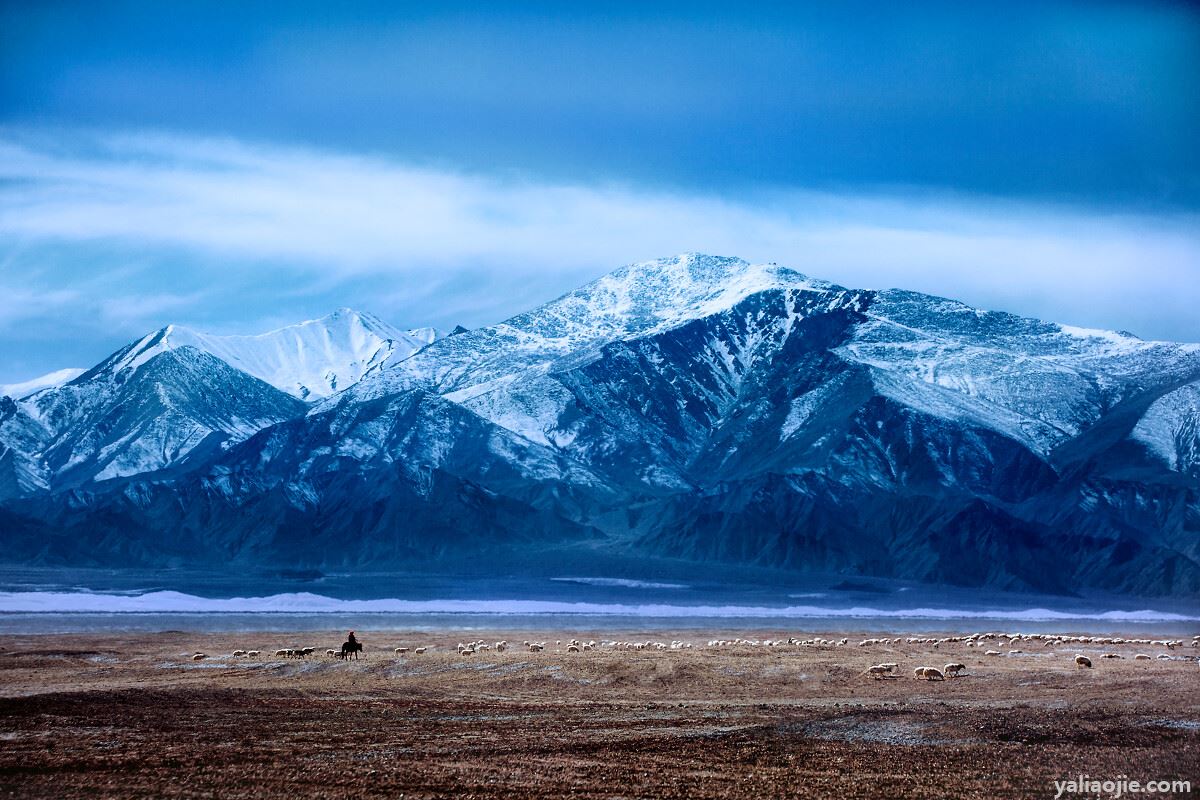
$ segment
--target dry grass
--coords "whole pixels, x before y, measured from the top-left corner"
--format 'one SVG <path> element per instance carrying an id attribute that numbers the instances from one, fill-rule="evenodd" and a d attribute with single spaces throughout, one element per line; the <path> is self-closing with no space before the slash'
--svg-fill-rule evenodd
<path id="1" fill-rule="evenodd" d="M 463 658 L 452 651 L 461 634 L 376 633 L 365 635 L 366 660 L 345 663 L 317 655 L 305 661 L 222 657 L 236 648 L 328 647 L 341 640 L 336 631 L 304 634 L 36 636 L 0 638 L 0 784 L 11 797 L 405 797 L 476 796 L 535 797 L 1053 797 L 1052 780 L 1075 774 L 1190 779 L 1200 787 L 1200 669 L 1194 661 L 1131 661 L 1136 648 L 1035 648 L 1019 657 L 990 657 L 962 646 L 707 649 L 708 632 L 638 634 L 638 639 L 688 639 L 699 645 L 692 650 L 567 653 L 553 642 L 577 635 L 547 632 L 487 634 L 484 639 L 550 640 L 546 653 L 529 653 L 521 647 Z M 912 666 L 966 663 L 968 676 L 938 683 L 913 680 Z M 900 678 L 876 680 L 861 671 L 878 661 L 898 662 Z M 397 644 L 434 647 L 427 655 L 393 655 Z M 1094 670 L 1078 669 L 1072 661 L 1076 651 L 1093 655 Z M 1126 660 L 1097 659 L 1102 650 L 1122 651 Z M 196 649 L 211 657 L 191 662 Z"/>

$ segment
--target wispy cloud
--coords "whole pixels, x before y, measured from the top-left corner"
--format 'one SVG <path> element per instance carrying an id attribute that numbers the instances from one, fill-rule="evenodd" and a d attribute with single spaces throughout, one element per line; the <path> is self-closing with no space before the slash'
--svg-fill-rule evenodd
<path id="1" fill-rule="evenodd" d="M 401 163 L 386 158 L 254 145 L 236 141 L 142 135 L 41 137 L 11 130 L 0 141 L 0 247 L 9 252 L 53 246 L 58 258 L 43 262 L 40 291 L 11 294 L 22 284 L 11 257 L 0 263 L 0 286 L 10 293 L 0 308 L 0 335 L 17 319 L 68 312 L 74 302 L 98 311 L 98 322 L 171 314 L 229 324 L 210 303 L 224 302 L 214 284 L 273 284 L 278 306 L 327 298 L 331 307 L 366 296 L 381 314 L 403 310 L 402 323 L 490 322 L 623 263 L 692 249 L 786 263 L 810 274 L 854 286 L 900 286 L 954 296 L 974 303 L 1081 324 L 1126 328 L 1157 337 L 1200 339 L 1194 309 L 1200 306 L 1200 226 L 1195 216 L 1122 215 L 1083 209 L 921 194 L 784 192 L 736 197 L 674 193 L 623 185 L 571 185 L 516 175 L 482 175 Z M 96 272 L 135 262 L 141 265 L 122 281 L 101 281 Z M 95 263 L 88 292 L 79 291 L 78 264 Z M 256 316 L 278 318 L 287 308 L 263 307 Z"/>

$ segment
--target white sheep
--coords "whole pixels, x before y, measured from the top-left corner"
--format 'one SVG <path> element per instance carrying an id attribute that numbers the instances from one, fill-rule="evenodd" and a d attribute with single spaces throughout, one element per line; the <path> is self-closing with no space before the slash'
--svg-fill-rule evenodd
<path id="1" fill-rule="evenodd" d="M 287 657 L 291 651 L 287 649 L 279 649 L 275 651 L 274 655 L 278 657 Z"/>
<path id="2" fill-rule="evenodd" d="M 410 648 L 404 647 L 395 647 L 394 650 L 395 654 L 404 654 L 408 652 Z"/>
<path id="3" fill-rule="evenodd" d="M 419 648 L 415 648 L 414 653 L 417 654 L 422 654 L 426 653 L 428 648 L 426 647 L 417 647 Z"/>
<path id="4" fill-rule="evenodd" d="M 985 653 L 986 656 L 998 656 L 1002 655 L 1000 651 L 994 650 L 987 650 Z"/>
<path id="5" fill-rule="evenodd" d="M 1077 654 L 1074 658 L 1076 665 L 1080 667 L 1090 668 L 1092 667 L 1092 663 L 1091 659 L 1085 656 Z"/>
<path id="6" fill-rule="evenodd" d="M 919 679 L 934 680 L 945 680 L 944 674 L 936 668 L 932 667 L 919 667 L 914 670 L 915 677 Z"/>
<path id="7" fill-rule="evenodd" d="M 206 659 L 207 655 L 203 653 L 197 652 L 191 657 L 193 661 L 200 661 Z"/>
<path id="8" fill-rule="evenodd" d="M 1151 657 L 1147 654 L 1140 653 L 1135 655 L 1134 660 L 1151 660 Z"/>
<path id="9" fill-rule="evenodd" d="M 232 652 L 232 657 L 246 657 L 246 650 L 237 649 Z"/>
<path id="10" fill-rule="evenodd" d="M 334 657 L 339 655 L 339 651 L 329 648 L 325 651 L 327 656 Z"/>
<path id="11" fill-rule="evenodd" d="M 251 658 L 256 658 L 261 655 L 261 651 L 257 650 L 250 650 L 246 652 L 246 657 Z"/>

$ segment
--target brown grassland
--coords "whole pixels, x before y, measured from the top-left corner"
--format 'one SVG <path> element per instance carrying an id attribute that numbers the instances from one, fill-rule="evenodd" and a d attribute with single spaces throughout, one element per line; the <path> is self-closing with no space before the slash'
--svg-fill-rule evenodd
<path id="1" fill-rule="evenodd" d="M 445 633 L 367 632 L 365 659 L 343 663 L 323 653 L 341 642 L 340 632 L 305 633 L 36 635 L 0 637 L 0 796 L 47 798 L 106 797 L 363 797 L 723 797 L 1052 798 L 1055 781 L 1082 774 L 1096 778 L 1187 779 L 1200 795 L 1200 673 L 1193 648 L 1175 649 L 1172 660 L 1133 661 L 1135 651 L 1157 655 L 1163 647 L 1022 645 L 1023 653 L 993 657 L 961 644 L 910 644 L 849 646 L 707 647 L 713 636 L 785 637 L 798 633 L 642 632 L 638 634 L 538 632 Z M 692 649 L 565 652 L 571 639 L 691 641 Z M 913 666 L 965 663 L 964 677 L 932 682 L 914 679 Z M 459 656 L 454 645 L 465 637 L 512 642 L 509 651 Z M 319 648 L 306 660 L 276 658 L 276 648 L 308 645 Z M 876 679 L 862 672 L 880 661 L 898 663 L 898 677 Z M 431 646 L 426 654 L 393 654 L 396 645 Z M 257 660 L 229 656 L 236 648 L 263 650 Z M 547 640 L 546 652 L 529 653 L 522 640 Z M 1092 670 L 1074 664 L 1077 651 L 1093 658 Z M 1124 659 L 1100 659 L 1101 652 L 1120 652 Z"/>

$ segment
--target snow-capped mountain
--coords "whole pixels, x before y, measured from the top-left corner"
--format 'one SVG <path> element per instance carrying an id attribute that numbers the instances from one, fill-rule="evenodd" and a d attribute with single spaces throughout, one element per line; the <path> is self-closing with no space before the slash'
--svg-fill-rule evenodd
<path id="1" fill-rule="evenodd" d="M 42 382 L 52 384 L 24 395 L 8 424 L 13 462 L 22 464 L 20 485 L 36 488 L 63 487 L 163 470 L 244 439 L 261 428 L 303 414 L 304 406 L 297 398 L 319 398 L 353 383 L 372 370 L 405 358 L 442 335 L 430 327 L 405 333 L 370 315 L 342 308 L 328 316 L 254 336 L 215 336 L 172 325 L 142 337 L 83 374 L 55 373 Z M 42 440 L 34 441 L 28 431 L 41 431 Z"/>
<path id="2" fill-rule="evenodd" d="M 773 264 L 688 254 L 629 266 L 500 324 L 438 338 L 402 358 L 386 358 L 363 370 L 355 384 L 310 406 L 282 407 L 278 422 L 242 408 L 234 417 L 257 421 L 186 457 L 164 460 L 173 470 L 140 477 L 117 465 L 127 488 L 112 492 L 99 459 L 74 482 L 71 504 L 56 493 L 62 449 L 100 453 L 133 446 L 142 436 L 126 423 L 110 441 L 59 420 L 43 399 L 92 378 L 35 395 L 21 404 L 56 443 L 40 453 L 50 471 L 49 490 L 32 488 L 2 508 L 26 530 L 42 530 L 70 559 L 69 530 L 136 544 L 139 553 L 292 565 L 433 563 L 507 554 L 529 564 L 584 551 L 636 563 L 654 557 L 908 578 L 962 585 L 1064 592 L 1094 589 L 1145 594 L 1200 594 L 1200 348 L 1027 319 L 912 292 L 846 289 Z M 159 343 L 150 339 L 110 358 L 132 365 Z M 114 405 L 124 409 L 149 390 L 139 387 Z M 139 419 L 166 414 L 150 408 Z"/>
<path id="3" fill-rule="evenodd" d="M 372 315 L 342 308 L 325 317 L 285 327 L 262 334 L 219 336 L 200 332 L 181 326 L 171 325 L 147 335 L 133 345 L 121 363 L 112 365 L 114 369 L 134 368 L 160 352 L 181 347 L 192 347 L 215 356 L 230 365 L 300 399 L 309 401 L 327 397 L 354 384 L 364 376 L 389 364 L 401 361 L 442 336 L 433 327 L 402 331 Z"/>
<path id="4" fill-rule="evenodd" d="M 21 403 L 19 408 L 44 428 L 47 443 L 39 454 L 50 486 L 60 488 L 159 471 L 182 464 L 189 457 L 199 457 L 246 437 L 265 426 L 289 419 L 303 412 L 304 403 L 202 351 L 190 346 L 165 348 L 151 354 L 140 340 L 68 384 L 39 392 Z"/>
<path id="5" fill-rule="evenodd" d="M 609 342 L 666 329 L 728 308 L 747 296 L 773 288 L 789 288 L 798 292 L 847 291 L 774 265 L 753 265 L 738 259 L 685 254 L 679 257 L 629 265 L 546 304 L 492 326 L 464 332 L 391 369 L 378 372 L 332 403 L 361 401 L 420 386 L 461 399 L 489 386 L 513 382 L 519 375 L 545 373 L 557 360 L 588 358 Z"/>

